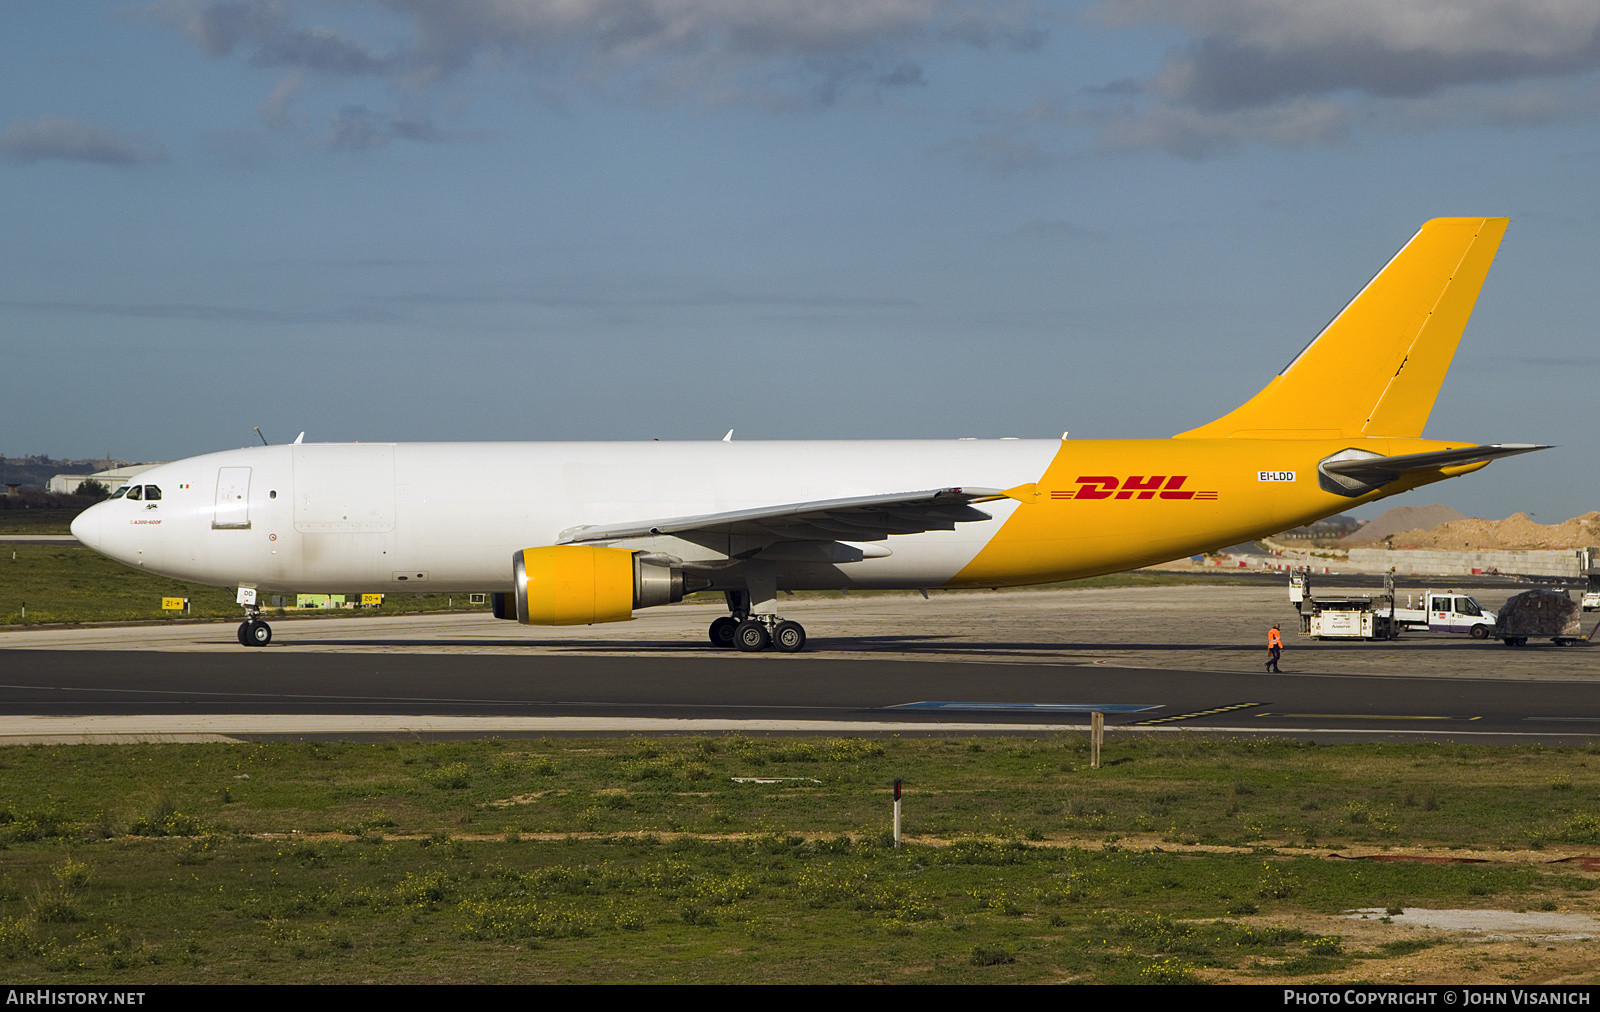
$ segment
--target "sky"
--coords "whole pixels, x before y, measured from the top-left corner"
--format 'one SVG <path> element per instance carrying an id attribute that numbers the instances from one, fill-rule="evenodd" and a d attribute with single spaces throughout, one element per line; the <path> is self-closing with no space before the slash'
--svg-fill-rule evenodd
<path id="1" fill-rule="evenodd" d="M 0 16 L 0 454 L 164 460 L 270 440 L 699 439 L 1032 437 L 1162 438 L 1218 417 L 1263 387 L 1429 217 L 1508 214 L 1513 221 L 1425 433 L 1434 438 L 1559 444 L 1357 512 L 1439 501 L 1487 518 L 1525 510 L 1548 522 L 1600 508 L 1591 442 L 1600 362 L 1600 6 L 1589 0 L 674 0 L 182 0 L 70 4 L 11 0 Z"/>

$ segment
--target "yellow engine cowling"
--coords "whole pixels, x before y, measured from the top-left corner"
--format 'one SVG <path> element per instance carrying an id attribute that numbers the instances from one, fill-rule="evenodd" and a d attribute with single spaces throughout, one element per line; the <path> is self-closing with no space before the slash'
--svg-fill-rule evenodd
<path id="1" fill-rule="evenodd" d="M 517 621 L 534 625 L 576 625 L 631 620 L 633 609 L 680 601 L 684 592 L 683 571 L 667 559 L 612 547 L 567 545 L 530 548 L 513 554 L 513 570 Z"/>

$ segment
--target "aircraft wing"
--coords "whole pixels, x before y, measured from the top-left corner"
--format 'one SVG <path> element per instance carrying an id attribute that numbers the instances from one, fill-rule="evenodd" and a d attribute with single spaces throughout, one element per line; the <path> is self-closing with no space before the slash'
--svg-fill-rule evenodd
<path id="1" fill-rule="evenodd" d="M 1390 456 L 1375 455 L 1338 459 L 1339 455 L 1322 462 L 1320 467 L 1325 473 L 1347 477 L 1366 484 L 1375 485 L 1390 481 L 1407 472 L 1434 470 L 1445 467 L 1484 462 L 1503 457 L 1546 449 L 1549 445 L 1529 444 L 1489 444 L 1425 453 Z"/>
<path id="2" fill-rule="evenodd" d="M 631 524 L 576 527 L 562 532 L 558 544 L 573 544 L 668 535 L 738 535 L 792 541 L 878 541 L 897 534 L 912 534 L 935 530 L 953 530 L 956 523 L 989 520 L 992 515 L 972 507 L 972 503 L 1008 498 L 1002 490 L 970 487 L 940 489 L 785 504 L 704 515 L 661 519 Z"/>

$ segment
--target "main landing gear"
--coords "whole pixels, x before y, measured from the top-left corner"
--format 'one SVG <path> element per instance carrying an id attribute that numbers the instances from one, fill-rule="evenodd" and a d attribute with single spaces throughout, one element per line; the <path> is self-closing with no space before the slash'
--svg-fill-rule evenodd
<path id="1" fill-rule="evenodd" d="M 752 614 L 749 607 L 749 595 L 743 592 L 731 591 L 725 594 L 733 614 L 716 619 L 709 628 L 709 639 L 714 646 L 724 648 L 736 648 L 744 652 L 758 652 L 772 647 L 782 652 L 798 652 L 804 648 L 806 636 L 803 626 L 796 622 L 782 619 L 773 614 Z"/>
<path id="2" fill-rule="evenodd" d="M 256 647 L 268 645 L 272 638 L 272 632 L 269 624 L 259 618 L 259 608 L 248 608 L 248 618 L 238 627 L 237 636 L 241 645 Z"/>

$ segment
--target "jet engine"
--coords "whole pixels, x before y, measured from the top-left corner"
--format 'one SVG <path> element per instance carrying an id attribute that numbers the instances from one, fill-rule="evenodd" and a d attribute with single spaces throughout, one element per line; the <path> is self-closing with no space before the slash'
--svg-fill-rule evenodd
<path id="1" fill-rule="evenodd" d="M 574 625 L 631 620 L 634 609 L 679 602 L 686 592 L 710 586 L 710 580 L 685 577 L 680 561 L 674 558 L 609 547 L 568 545 L 530 548 L 513 554 L 514 595 L 494 595 L 494 615 L 534 625 Z"/>

